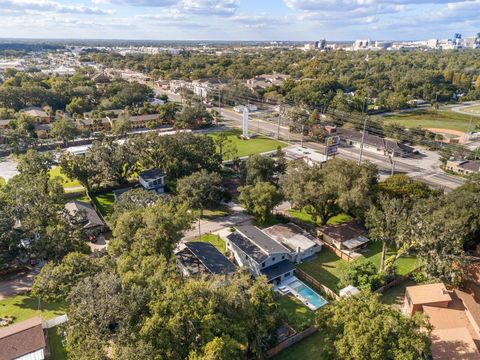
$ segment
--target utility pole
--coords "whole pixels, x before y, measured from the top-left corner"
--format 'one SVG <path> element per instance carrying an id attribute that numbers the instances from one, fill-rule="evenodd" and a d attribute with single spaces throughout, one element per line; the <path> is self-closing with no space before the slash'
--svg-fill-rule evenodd
<path id="1" fill-rule="evenodd" d="M 391 174 L 393 176 L 395 172 L 395 162 L 394 158 L 395 154 L 393 150 L 389 156 L 391 164 L 392 165 Z"/>
<path id="2" fill-rule="evenodd" d="M 362 136 L 360 148 L 360 151 L 358 164 L 360 165 L 362 161 L 363 152 L 364 142 L 365 134 L 366 130 L 366 126 L 368 118 L 368 115 L 366 115 L 364 120 Z"/>
<path id="3" fill-rule="evenodd" d="M 276 139 L 279 140 L 280 138 L 280 128 L 281 112 L 281 103 L 279 106 L 279 113 L 277 125 L 277 135 Z"/>

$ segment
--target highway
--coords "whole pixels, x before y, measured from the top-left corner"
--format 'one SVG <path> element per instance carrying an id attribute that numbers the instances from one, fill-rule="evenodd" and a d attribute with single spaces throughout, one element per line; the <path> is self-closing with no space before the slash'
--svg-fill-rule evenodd
<path id="1" fill-rule="evenodd" d="M 465 180 L 463 178 L 447 174 L 439 169 L 425 169 L 421 167 L 407 163 L 405 159 L 395 159 L 394 173 L 403 173 L 412 178 L 423 182 L 433 187 L 446 189 L 444 191 L 450 191 L 463 184 Z M 250 114 L 250 130 L 259 133 L 267 135 L 276 138 L 278 134 L 280 139 L 286 141 L 290 144 L 297 144 L 301 142 L 302 135 L 298 134 L 291 134 L 288 127 L 283 126 L 267 121 L 255 118 L 255 114 Z M 380 154 L 364 151 L 362 157 L 362 161 L 369 161 L 377 166 L 381 175 L 391 174 L 392 168 L 392 164 L 388 158 Z M 214 108 L 218 111 L 221 111 L 222 117 L 227 124 L 236 127 L 241 127 L 242 121 L 242 115 L 226 108 Z M 358 161 L 360 149 L 354 148 L 346 148 L 342 147 L 336 156 L 349 160 Z M 323 152 L 324 148 L 322 144 L 310 141 L 305 141 L 304 146 Z"/>

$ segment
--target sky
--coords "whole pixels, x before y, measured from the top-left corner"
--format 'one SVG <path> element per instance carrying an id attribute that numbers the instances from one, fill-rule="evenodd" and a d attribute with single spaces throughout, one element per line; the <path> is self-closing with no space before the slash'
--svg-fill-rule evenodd
<path id="1" fill-rule="evenodd" d="M 435 38 L 451 38 L 457 31 L 467 37 L 480 32 L 480 0 L 279 0 L 60 0 L 0 0 L 0 37 L 7 38 L 143 39 L 148 40 L 290 40 L 307 41 L 323 39 L 334 41 L 362 39 L 383 40 L 417 40 Z"/>

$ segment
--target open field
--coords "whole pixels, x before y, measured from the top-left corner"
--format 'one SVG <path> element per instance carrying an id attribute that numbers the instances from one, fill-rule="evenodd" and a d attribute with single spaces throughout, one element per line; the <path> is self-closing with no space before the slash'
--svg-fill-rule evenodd
<path id="1" fill-rule="evenodd" d="M 194 242 L 207 242 L 211 244 L 217 248 L 222 254 L 226 254 L 226 245 L 225 241 L 221 239 L 218 235 L 210 234 L 205 234 L 200 237 L 198 237 L 192 240 Z"/>
<path id="2" fill-rule="evenodd" d="M 249 140 L 244 140 L 238 137 L 241 135 L 241 130 L 234 129 L 225 132 L 230 140 L 234 143 L 237 149 L 237 156 L 240 157 L 247 156 L 259 153 L 276 150 L 279 146 L 283 148 L 287 146 L 286 142 L 279 141 L 266 137 L 262 136 L 258 136 Z M 212 133 L 207 136 L 215 138 L 219 135 L 218 131 L 217 133 Z M 228 158 L 226 159 L 223 160 L 229 160 Z"/>
<path id="3" fill-rule="evenodd" d="M 46 303 L 30 295 L 17 295 L 0 301 L 0 317 L 7 316 L 14 316 L 14 322 L 19 322 L 36 316 L 40 316 L 44 319 L 49 319 L 66 313 L 66 303 Z"/>
<path id="4" fill-rule="evenodd" d="M 432 111 L 434 110 L 420 110 L 418 111 L 401 113 L 393 115 L 388 115 L 383 117 L 384 121 L 398 124 L 407 128 L 438 128 L 456 130 L 464 132 L 478 130 L 480 127 L 480 121 L 475 118 L 472 121 L 472 117 L 468 115 L 446 110 Z"/>
<path id="5" fill-rule="evenodd" d="M 321 225 L 320 220 L 318 217 L 315 222 L 312 217 L 312 216 L 303 210 L 301 210 L 289 209 L 288 211 L 291 216 L 296 218 L 304 222 L 312 225 L 316 225 L 320 226 Z M 349 215 L 345 214 L 339 214 L 330 218 L 327 223 L 329 225 L 337 225 L 350 220 L 352 219 Z"/>
<path id="6" fill-rule="evenodd" d="M 76 188 L 81 187 L 81 184 L 76 180 L 71 181 L 68 177 L 61 172 L 61 168 L 60 166 L 56 166 L 49 171 L 50 176 L 53 177 L 60 177 L 64 187 L 66 191 L 70 188 Z"/>

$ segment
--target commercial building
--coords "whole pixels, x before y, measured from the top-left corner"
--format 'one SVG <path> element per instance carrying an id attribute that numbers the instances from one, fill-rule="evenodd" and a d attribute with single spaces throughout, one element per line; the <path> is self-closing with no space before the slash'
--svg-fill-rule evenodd
<path id="1" fill-rule="evenodd" d="M 445 169 L 451 171 L 455 172 L 460 174 L 467 175 L 474 173 L 479 173 L 480 171 L 480 160 L 464 160 L 460 161 L 450 160 L 446 163 Z"/>

